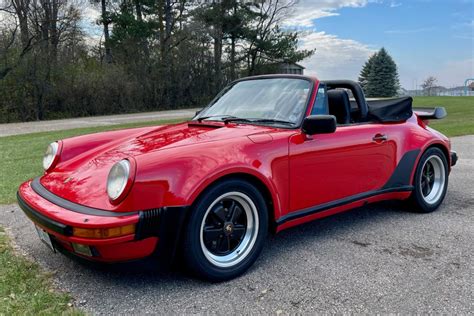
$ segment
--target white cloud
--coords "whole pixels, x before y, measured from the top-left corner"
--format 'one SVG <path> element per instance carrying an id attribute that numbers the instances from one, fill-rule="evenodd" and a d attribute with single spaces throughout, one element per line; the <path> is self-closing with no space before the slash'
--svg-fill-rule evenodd
<path id="1" fill-rule="evenodd" d="M 334 35 L 327 34 L 324 32 L 313 32 L 302 36 L 300 48 L 305 49 L 316 49 L 316 54 L 300 63 L 307 68 L 305 74 L 314 75 L 321 79 L 357 79 L 358 75 L 367 58 L 376 51 L 367 45 L 351 39 L 342 39 Z"/>
<path id="2" fill-rule="evenodd" d="M 395 8 L 401 6 L 402 4 L 402 3 L 394 1 L 391 1 L 390 6 L 391 8 Z"/>
<path id="3" fill-rule="evenodd" d="M 333 16 L 338 16 L 337 10 L 346 7 L 363 7 L 372 2 L 379 2 L 379 0 L 299 0 L 296 5 L 290 18 L 286 20 L 285 26 L 298 27 L 313 27 L 316 19 Z"/>
<path id="4" fill-rule="evenodd" d="M 367 45 L 354 40 L 341 38 L 315 29 L 315 25 L 318 19 L 334 16 L 340 16 L 338 10 L 345 7 L 358 8 L 364 7 L 371 3 L 379 3 L 383 0 L 299 0 L 292 15 L 285 23 L 285 27 L 307 30 L 312 30 L 300 34 L 300 48 L 305 49 L 316 49 L 315 55 L 301 62 L 302 65 L 306 67 L 306 74 L 310 75 L 314 75 L 322 79 L 357 79 L 360 71 L 367 58 L 376 51 Z"/>

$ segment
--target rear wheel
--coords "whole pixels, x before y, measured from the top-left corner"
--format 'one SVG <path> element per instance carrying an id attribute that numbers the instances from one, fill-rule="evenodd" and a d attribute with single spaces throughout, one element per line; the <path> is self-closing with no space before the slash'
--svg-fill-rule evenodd
<path id="1" fill-rule="evenodd" d="M 417 208 L 417 211 L 427 213 L 435 211 L 443 201 L 446 194 L 448 183 L 448 167 L 447 160 L 443 152 L 438 148 L 429 148 L 422 156 L 416 169 L 414 187 L 415 185 L 414 191 L 411 198 Z"/>
<path id="2" fill-rule="evenodd" d="M 265 202 L 260 192 L 250 183 L 240 180 L 226 180 L 208 189 L 195 204 L 188 222 L 184 243 L 185 243 L 184 255 L 189 268 L 199 276 L 215 281 L 227 280 L 238 276 L 250 267 L 260 254 L 268 229 L 268 214 Z"/>

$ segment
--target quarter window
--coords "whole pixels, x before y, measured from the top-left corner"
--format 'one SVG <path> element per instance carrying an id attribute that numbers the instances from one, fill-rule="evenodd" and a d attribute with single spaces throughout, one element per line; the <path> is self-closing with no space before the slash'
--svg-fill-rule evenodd
<path id="1" fill-rule="evenodd" d="M 328 106 L 328 98 L 326 90 L 326 85 L 322 83 L 319 84 L 319 85 L 315 103 L 312 110 L 311 115 L 325 115 L 329 113 Z"/>

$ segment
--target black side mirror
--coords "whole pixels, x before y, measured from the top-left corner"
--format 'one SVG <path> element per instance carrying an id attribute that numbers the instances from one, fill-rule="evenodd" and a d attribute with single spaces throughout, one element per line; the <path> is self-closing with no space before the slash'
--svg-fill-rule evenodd
<path id="1" fill-rule="evenodd" d="M 304 119 L 302 127 L 302 131 L 306 134 L 310 135 L 321 134 L 325 134 L 334 133 L 336 130 L 336 120 L 335 116 L 331 115 L 312 115 L 314 116 L 309 116 Z"/>

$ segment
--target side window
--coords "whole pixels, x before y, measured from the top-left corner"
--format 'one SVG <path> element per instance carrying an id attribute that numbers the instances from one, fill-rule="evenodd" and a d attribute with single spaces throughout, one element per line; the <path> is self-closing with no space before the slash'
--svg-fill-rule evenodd
<path id="1" fill-rule="evenodd" d="M 322 83 L 319 84 L 319 85 L 315 103 L 312 110 L 311 115 L 324 115 L 329 113 L 328 106 L 328 98 L 326 89 L 326 85 Z"/>

